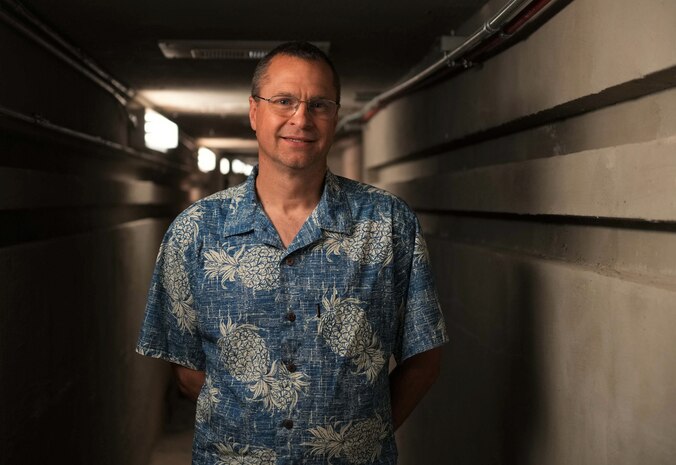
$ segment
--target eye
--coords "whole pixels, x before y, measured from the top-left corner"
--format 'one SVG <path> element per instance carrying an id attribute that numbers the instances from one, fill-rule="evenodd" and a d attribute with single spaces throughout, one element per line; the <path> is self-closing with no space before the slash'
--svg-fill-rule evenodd
<path id="1" fill-rule="evenodd" d="M 297 100 L 292 97 L 275 97 L 271 99 L 271 103 L 277 106 L 284 107 L 290 107 L 295 106 L 296 101 Z"/>
<path id="2" fill-rule="evenodd" d="M 310 107 L 316 110 L 324 110 L 328 108 L 327 102 L 322 100 L 315 100 L 310 102 Z"/>
<path id="3" fill-rule="evenodd" d="M 309 102 L 309 106 L 311 111 L 319 113 L 326 113 L 330 112 L 333 104 L 334 103 L 323 99 L 313 100 L 313 101 Z"/>

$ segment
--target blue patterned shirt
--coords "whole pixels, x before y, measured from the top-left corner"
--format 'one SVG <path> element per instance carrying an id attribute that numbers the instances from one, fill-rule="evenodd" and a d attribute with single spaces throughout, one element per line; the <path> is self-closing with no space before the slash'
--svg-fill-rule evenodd
<path id="1" fill-rule="evenodd" d="M 256 198 L 254 172 L 245 183 L 200 200 L 179 215 L 166 234 L 159 253 L 137 351 L 142 354 L 207 372 L 197 403 L 193 465 L 396 464 L 397 455 L 391 422 L 388 369 L 390 355 L 399 362 L 448 341 L 433 282 L 425 244 L 416 217 L 403 201 L 381 190 L 327 173 L 320 202 L 287 249 Z"/>

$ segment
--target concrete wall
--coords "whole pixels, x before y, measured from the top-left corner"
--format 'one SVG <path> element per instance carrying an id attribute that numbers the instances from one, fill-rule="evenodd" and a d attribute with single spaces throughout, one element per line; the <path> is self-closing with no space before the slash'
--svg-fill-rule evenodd
<path id="1" fill-rule="evenodd" d="M 443 377 L 398 434 L 402 465 L 431 464 L 576 464 L 667 464 L 676 462 L 676 242 L 676 40 L 675 2 L 618 0 L 575 0 L 526 40 L 465 73 L 394 102 L 369 123 L 363 136 L 367 179 L 400 195 L 418 211 L 429 242 L 451 340 L 445 351 Z"/>
<path id="2" fill-rule="evenodd" d="M 133 354 L 145 302 L 146 293 L 160 239 L 169 222 L 187 200 L 187 192 L 180 190 L 191 170 L 179 166 L 186 153 L 164 154 L 116 150 L 29 122 L 36 116 L 64 128 L 126 146 L 138 136 L 124 109 L 112 96 L 6 24 L 0 21 L 0 58 L 3 64 L 0 81 L 0 313 L 0 463 L 30 465 L 48 463 L 145 465 L 162 424 L 168 367 Z"/>

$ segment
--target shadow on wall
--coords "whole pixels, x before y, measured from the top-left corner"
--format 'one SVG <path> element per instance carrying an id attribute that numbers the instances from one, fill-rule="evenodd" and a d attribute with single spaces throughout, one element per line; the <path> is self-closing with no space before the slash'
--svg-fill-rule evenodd
<path id="1" fill-rule="evenodd" d="M 164 225 L 154 221 L 142 221 L 116 228 L 0 249 L 0 277 L 5 284 L 0 290 L 0 301 L 4 304 L 0 332 L 0 364 L 3 381 L 0 385 L 0 393 L 4 402 L 0 424 L 0 464 L 33 464 L 44 463 L 144 465 L 162 418 L 162 396 L 167 378 L 166 367 L 147 363 L 133 352 L 156 247 Z"/>
<path id="2" fill-rule="evenodd" d="M 397 434 L 400 451 L 400 465 L 415 465 L 423 463 L 434 465 L 463 465 L 528 464 L 532 446 L 537 443 L 538 426 L 545 418 L 541 410 L 543 391 L 540 366 L 540 350 L 537 341 L 547 335 L 538 332 L 537 315 L 543 311 L 538 302 L 539 286 L 538 277 L 527 263 L 487 249 L 457 244 L 429 238 L 430 249 L 439 283 L 439 290 L 451 341 L 444 349 L 443 371 L 437 383 L 408 421 Z"/>
<path id="3" fill-rule="evenodd" d="M 531 450 L 538 445 L 538 430 L 545 422 L 543 378 L 541 367 L 543 345 L 538 344 L 539 339 L 548 337 L 543 332 L 544 328 L 537 324 L 538 313 L 546 310 L 540 303 L 538 296 L 541 291 L 541 285 L 535 270 L 522 262 L 516 265 L 514 283 L 515 296 L 508 311 L 511 316 L 510 321 L 505 323 L 513 328 L 503 375 L 505 382 L 502 394 L 501 429 L 503 435 L 502 442 L 502 464 L 530 464 Z"/>

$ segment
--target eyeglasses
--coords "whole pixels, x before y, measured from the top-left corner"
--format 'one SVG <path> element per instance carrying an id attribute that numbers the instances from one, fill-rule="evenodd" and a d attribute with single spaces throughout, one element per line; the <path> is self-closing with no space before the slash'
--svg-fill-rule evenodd
<path id="1" fill-rule="evenodd" d="M 296 113 L 301 103 L 306 103 L 306 109 L 312 116 L 321 119 L 331 119 L 336 116 L 340 104 L 331 100 L 320 98 L 305 100 L 301 100 L 293 96 L 276 96 L 269 98 L 265 98 L 257 95 L 253 95 L 254 98 L 263 100 L 269 103 L 273 112 L 280 116 L 290 117 Z"/>

